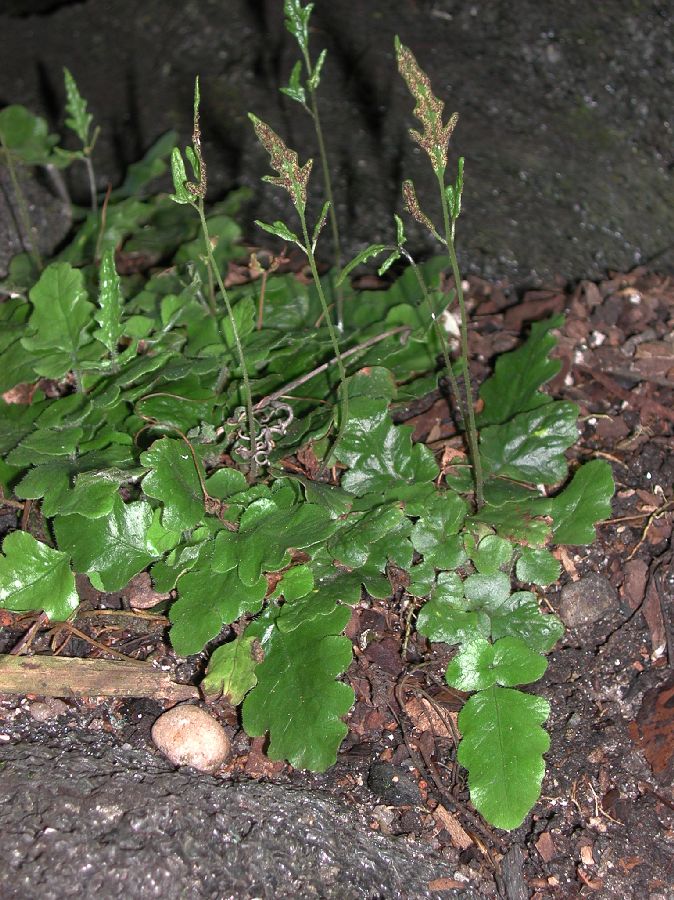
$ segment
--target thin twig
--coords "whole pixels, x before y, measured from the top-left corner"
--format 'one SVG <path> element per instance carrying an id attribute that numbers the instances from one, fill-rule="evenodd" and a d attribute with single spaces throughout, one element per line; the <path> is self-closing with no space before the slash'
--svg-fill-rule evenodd
<path id="1" fill-rule="evenodd" d="M 72 635 L 76 636 L 100 650 L 107 653 L 111 654 L 115 657 L 128 662 L 136 662 L 133 658 L 113 649 L 98 641 L 68 622 L 61 622 L 53 629 L 55 638 L 58 632 L 64 629 L 71 633 L 56 653 L 60 653 L 65 647 Z"/>
<path id="2" fill-rule="evenodd" d="M 254 405 L 255 411 L 259 411 L 273 402 L 286 396 L 295 389 L 325 371 L 331 366 L 337 364 L 337 358 L 333 358 L 307 373 L 288 383 L 278 390 L 264 397 Z M 389 337 L 409 330 L 409 326 L 399 326 L 375 336 L 341 353 L 341 360 L 346 359 L 376 344 Z"/>
<path id="3" fill-rule="evenodd" d="M 26 651 L 30 646 L 40 628 L 49 620 L 46 613 L 42 612 L 36 619 L 23 637 L 10 651 L 10 655 L 20 655 Z"/>

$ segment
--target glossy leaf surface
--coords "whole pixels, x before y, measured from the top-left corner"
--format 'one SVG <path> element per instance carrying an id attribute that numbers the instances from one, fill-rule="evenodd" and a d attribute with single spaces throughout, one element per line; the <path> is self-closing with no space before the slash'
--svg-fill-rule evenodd
<path id="1" fill-rule="evenodd" d="M 463 736 L 458 752 L 458 760 L 468 771 L 471 800 L 476 809 L 491 823 L 499 828 L 510 830 L 519 826 L 540 795 L 540 788 L 545 769 L 543 754 L 549 749 L 549 736 L 541 726 L 549 714 L 549 705 L 546 700 L 511 689 L 495 686 L 471 696 L 459 715 L 458 724 Z"/>
<path id="2" fill-rule="evenodd" d="M 342 477 L 342 488 L 358 496 L 385 491 L 391 486 L 391 481 L 406 483 L 430 481 L 437 476 L 437 466 L 431 452 L 421 444 L 412 445 L 411 436 L 412 429 L 408 426 L 393 426 L 386 403 L 358 398 L 351 403 L 349 420 L 334 451 L 334 455 L 348 466 L 350 470 Z"/>
<path id="3" fill-rule="evenodd" d="M 30 292 L 30 299 L 33 305 L 33 312 L 28 323 L 33 333 L 21 341 L 27 349 L 37 352 L 39 357 L 35 364 L 35 371 L 47 377 L 58 378 L 77 365 L 80 350 L 90 339 L 86 329 L 92 320 L 93 304 L 88 300 L 82 272 L 66 263 L 52 263 L 43 272 L 38 282 Z"/>
<path id="4" fill-rule="evenodd" d="M 65 621 L 80 604 L 67 554 L 53 549 L 42 543 L 26 532 L 16 531 L 8 535 L 4 540 L 0 557 L 0 606 L 17 612 L 44 611 L 50 621 Z"/>
<path id="5" fill-rule="evenodd" d="M 181 440 L 169 438 L 162 438 L 141 455 L 141 463 L 150 470 L 143 480 L 143 490 L 147 496 L 160 500 L 163 504 L 162 520 L 167 529 L 180 531 L 192 528 L 204 517 L 204 497 L 195 460 L 187 444 Z"/>
<path id="6" fill-rule="evenodd" d="M 295 616 L 296 626 L 291 630 L 283 630 L 283 619 L 294 614 L 293 603 L 283 607 L 273 627 L 263 642 L 265 660 L 254 670 L 259 682 L 245 699 L 243 706 L 243 721 L 247 734 L 261 736 L 268 732 L 270 739 L 268 754 L 271 759 L 286 759 L 295 767 L 322 772 L 335 762 L 337 750 L 348 730 L 342 719 L 353 703 L 354 695 L 350 686 L 334 681 L 349 665 L 352 655 L 351 642 L 340 635 L 350 616 L 350 608 L 321 603 L 313 598 L 298 602 L 303 604 L 302 616 Z"/>
<path id="7" fill-rule="evenodd" d="M 210 659 L 205 677 L 200 686 L 205 694 L 219 694 L 233 706 L 238 706 L 247 694 L 257 683 L 255 669 L 257 664 L 253 655 L 254 638 L 243 635 L 228 643 L 216 648 Z"/>
<path id="8" fill-rule="evenodd" d="M 116 496 L 111 512 L 107 515 L 96 519 L 87 519 L 80 515 L 58 516 L 55 520 L 54 528 L 59 547 L 70 553 L 77 571 L 85 573 L 97 572 L 106 591 L 120 591 L 133 577 L 170 548 L 157 544 L 167 534 L 156 527 L 152 530 L 153 512 L 151 507 L 145 500 L 125 504 Z"/>
<path id="9" fill-rule="evenodd" d="M 528 647 L 525 641 L 518 637 L 508 636 L 498 640 L 493 644 L 483 638 L 477 637 L 466 642 L 447 668 L 445 677 L 449 685 L 463 691 L 478 691 L 497 685 L 513 687 L 512 686 L 534 682 L 542 676 L 548 666 L 544 657 Z"/>

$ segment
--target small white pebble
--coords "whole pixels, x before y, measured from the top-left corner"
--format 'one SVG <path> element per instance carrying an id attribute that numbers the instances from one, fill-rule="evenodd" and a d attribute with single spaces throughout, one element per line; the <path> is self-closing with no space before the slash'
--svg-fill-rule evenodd
<path id="1" fill-rule="evenodd" d="M 215 771 L 223 764 L 230 754 L 231 742 L 221 725 L 200 707 L 188 704 L 181 704 L 162 714 L 155 722 L 152 729 L 152 739 L 159 750 L 175 765 L 189 766 L 204 772 L 211 773 Z"/>

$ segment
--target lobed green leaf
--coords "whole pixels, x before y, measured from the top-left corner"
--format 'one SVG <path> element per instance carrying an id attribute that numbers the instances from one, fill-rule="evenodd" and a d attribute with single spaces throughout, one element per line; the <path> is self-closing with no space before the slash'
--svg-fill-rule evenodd
<path id="1" fill-rule="evenodd" d="M 347 465 L 350 470 L 342 477 L 342 488 L 358 496 L 368 493 L 378 493 L 389 489 L 393 482 L 408 484 L 431 481 L 437 476 L 438 470 L 432 452 L 426 447 L 420 444 L 413 445 L 411 439 L 412 428 L 408 426 L 394 426 L 391 421 L 386 402 L 357 398 L 350 404 L 350 417 L 340 439 L 333 450 L 335 457 Z"/>
<path id="2" fill-rule="evenodd" d="M 142 483 L 144 493 L 149 497 L 159 500 L 163 503 L 162 521 L 167 529 L 181 531 L 193 528 L 205 516 L 203 488 L 200 478 L 203 474 L 202 468 L 199 462 L 195 460 L 187 443 L 181 440 L 166 437 L 153 443 L 151 447 L 141 455 L 141 463 L 150 469 Z"/>
<path id="3" fill-rule="evenodd" d="M 81 348 L 91 340 L 88 329 L 93 317 L 94 306 L 88 299 L 82 271 L 74 268 L 68 263 L 61 262 L 48 265 L 29 295 L 34 310 L 29 320 L 30 334 L 22 339 L 23 346 L 39 356 L 34 368 L 38 373 L 47 377 L 60 378 L 78 364 Z"/>
<path id="4" fill-rule="evenodd" d="M 448 684 L 456 689 L 464 691 L 479 691 L 498 685 L 511 687 L 520 684 L 530 683 L 538 680 L 546 670 L 547 664 L 545 657 L 529 647 L 522 638 L 514 636 L 506 636 L 492 643 L 478 635 L 466 642 L 447 668 L 445 677 Z"/>
<path id="5" fill-rule="evenodd" d="M 57 516 L 54 521 L 54 529 L 59 547 L 70 554 L 78 573 L 97 573 L 105 591 L 117 591 L 125 587 L 132 577 L 140 572 L 170 548 L 157 543 L 166 537 L 166 532 L 153 527 L 153 510 L 145 500 L 124 504 L 120 497 L 116 496 L 110 514 L 94 519 L 89 519 L 79 515 Z"/>
<path id="6" fill-rule="evenodd" d="M 549 747 L 549 736 L 540 726 L 549 716 L 549 705 L 546 700 L 508 688 L 494 686 L 471 697 L 460 712 L 458 722 L 463 738 L 459 746 L 457 759 L 469 771 L 468 781 L 472 804 L 494 826 L 508 830 L 519 827 L 538 798 L 545 769 L 543 755 Z"/>
<path id="7" fill-rule="evenodd" d="M 18 612 L 44 611 L 50 621 L 66 621 L 79 604 L 74 576 L 70 568 L 68 554 L 51 548 L 24 531 L 14 531 L 5 538 L 2 547 L 4 555 L 0 555 L 0 607 Z"/>
<path id="8" fill-rule="evenodd" d="M 209 661 L 205 678 L 200 684 L 205 695 L 214 694 L 222 695 L 232 706 L 238 706 L 246 695 L 257 683 L 257 677 L 255 673 L 256 663 L 253 654 L 254 638 L 243 635 L 215 649 Z"/>
<path id="9" fill-rule="evenodd" d="M 577 425 L 578 409 L 576 405 L 568 402 L 550 402 L 533 410 L 517 414 L 506 423 L 487 426 L 480 431 L 480 452 L 485 472 L 494 475 L 501 475 L 515 480 L 539 484 L 554 484 L 566 477 L 567 469 L 565 452 L 577 439 Z"/>
<path id="10" fill-rule="evenodd" d="M 550 398 L 539 390 L 541 386 L 550 380 L 559 372 L 562 363 L 558 360 L 549 358 L 549 354 L 556 344 L 556 340 L 551 331 L 562 326 L 564 321 L 563 316 L 556 316 L 544 321 L 533 324 L 527 341 L 516 349 L 497 358 L 493 375 L 482 384 L 479 394 L 484 404 L 483 410 L 476 416 L 478 428 L 505 423 L 516 414 L 530 411 L 550 402 Z"/>
<path id="11" fill-rule="evenodd" d="M 354 702 L 353 690 L 348 686 L 333 680 L 350 665 L 352 654 L 351 642 L 338 634 L 345 628 L 351 613 L 348 607 L 324 604 L 311 613 L 312 600 L 307 598 L 303 603 L 301 615 L 293 615 L 294 603 L 283 606 L 272 628 L 268 630 L 263 643 L 265 659 L 255 670 L 258 683 L 247 696 L 243 705 L 243 722 L 246 732 L 252 736 L 261 736 L 268 732 L 270 739 L 268 755 L 271 760 L 286 759 L 295 767 L 321 772 L 335 763 L 338 747 L 349 729 L 341 720 Z M 288 631 L 283 628 L 283 619 L 292 615 L 295 627 Z"/>

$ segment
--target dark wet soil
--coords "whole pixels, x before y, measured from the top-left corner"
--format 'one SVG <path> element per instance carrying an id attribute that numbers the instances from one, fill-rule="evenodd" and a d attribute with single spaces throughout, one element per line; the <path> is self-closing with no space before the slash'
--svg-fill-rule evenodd
<path id="1" fill-rule="evenodd" d="M 462 772 L 455 764 L 455 721 L 461 700 L 441 682 L 448 649 L 405 634 L 410 611 L 403 598 L 360 603 L 347 630 L 354 643 L 354 660 L 345 677 L 355 690 L 356 703 L 348 719 L 350 730 L 334 767 L 320 776 L 296 771 L 264 757 L 262 739 L 249 740 L 232 710 L 217 702 L 209 705 L 233 739 L 233 757 L 214 778 L 171 768 L 152 750 L 149 728 L 164 706 L 153 700 L 55 701 L 45 710 L 40 698 L 4 698 L 0 704 L 0 785 L 6 854 L 0 877 L 4 897 L 64 897 L 85 866 L 84 895 L 148 897 L 388 897 L 625 898 L 670 899 L 674 842 L 674 679 L 672 675 L 674 590 L 671 560 L 673 497 L 674 286 L 665 278 L 640 270 L 563 290 L 529 292 L 520 297 L 506 284 L 469 279 L 475 377 L 484 377 L 490 357 L 515 345 L 527 323 L 566 310 L 558 351 L 564 366 L 549 390 L 580 406 L 582 436 L 573 453 L 580 460 L 597 455 L 611 462 L 617 485 L 611 520 L 600 525 L 595 545 L 559 551 L 564 574 L 542 598 L 569 626 L 538 689 L 551 702 L 551 742 L 542 797 L 521 828 L 511 833 L 495 832 L 471 810 Z M 80 629 L 121 652 L 172 661 L 161 630 L 106 629 L 90 617 Z M 457 440 L 442 401 L 429 396 L 422 412 L 411 410 L 416 437 L 439 451 Z M 86 642 L 41 630 L 30 649 L 99 657 L 101 651 Z M 33 619 L 6 617 L 2 650 L 21 640 Z M 173 661 L 174 671 L 185 678 L 196 669 L 192 662 Z M 16 526 L 16 511 L 4 511 L 4 528 Z"/>

